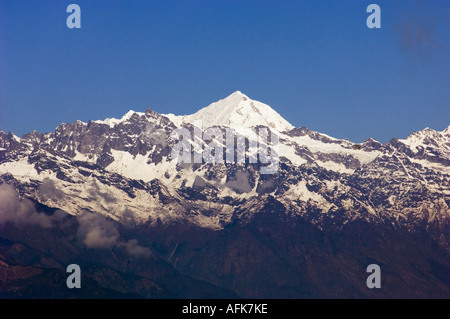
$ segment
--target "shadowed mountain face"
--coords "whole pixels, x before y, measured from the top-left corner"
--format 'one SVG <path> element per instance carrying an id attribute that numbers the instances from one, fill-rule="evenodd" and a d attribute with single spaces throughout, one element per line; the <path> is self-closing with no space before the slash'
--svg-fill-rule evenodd
<path id="1" fill-rule="evenodd" d="M 209 298 L 213 296 L 220 298 L 236 298 L 236 294 L 232 292 L 181 274 L 168 263 L 154 254 L 131 254 L 127 246 L 115 245 L 108 249 L 104 247 L 88 248 L 78 233 L 82 224 L 74 217 L 61 212 L 56 222 L 47 229 L 40 226 L 23 224 L 19 227 L 9 222 L 1 227 L 0 250 L 0 277 L 2 297 L 7 298 Z M 66 272 L 66 267 L 73 263 L 78 264 L 82 271 L 82 289 L 67 289 L 66 278 L 71 274 Z M 56 210 L 38 204 L 37 209 L 39 214 L 44 214 L 49 217 L 54 217 Z M 120 228 L 115 222 L 105 220 L 101 228 L 115 227 Z"/>
<path id="2" fill-rule="evenodd" d="M 361 145 L 335 138 L 304 128 L 294 128 L 268 105 L 252 100 L 239 91 L 189 116 L 161 115 L 149 109 L 144 113 L 130 111 L 121 119 L 62 124 L 53 132 L 45 134 L 33 132 L 20 137 L 0 132 L 0 297 L 187 298 L 203 297 L 228 298 L 236 297 L 285 298 L 448 297 L 450 292 L 450 177 L 450 129 L 439 132 L 427 128 L 412 134 L 405 140 L 394 139 L 384 145 L 370 138 Z M 223 135 L 218 145 L 226 147 L 227 132 L 240 132 L 251 127 L 266 126 L 279 138 L 277 171 L 272 174 L 261 173 L 262 163 L 230 163 L 223 154 L 224 163 L 176 163 L 171 153 L 177 141 L 170 136 L 181 127 L 195 134 L 200 122 L 204 128 L 214 125 Z M 73 262 L 81 266 L 83 288 L 76 291 L 65 287 L 66 267 Z M 382 272 L 382 289 L 367 289 L 366 266 L 378 263 Z M 198 147 L 205 150 L 212 139 L 204 134 Z M 251 154 L 250 139 L 243 148 Z"/>

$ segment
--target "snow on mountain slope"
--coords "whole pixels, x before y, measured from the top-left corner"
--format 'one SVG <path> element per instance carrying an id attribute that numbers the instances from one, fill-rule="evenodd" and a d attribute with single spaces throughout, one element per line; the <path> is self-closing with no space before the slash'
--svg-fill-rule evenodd
<path id="1" fill-rule="evenodd" d="M 344 147 L 340 144 L 336 143 L 326 143 L 319 140 L 313 139 L 309 136 L 298 136 L 294 137 L 286 137 L 290 142 L 290 143 L 298 145 L 307 147 L 312 153 L 337 154 L 350 155 L 356 158 L 363 164 L 368 163 L 374 160 L 381 152 L 377 151 L 367 151 L 359 149 Z"/>
<path id="2" fill-rule="evenodd" d="M 28 182 L 32 179 L 36 178 L 40 175 L 32 164 L 28 163 L 27 158 L 22 158 L 18 160 L 13 162 L 8 162 L 0 164 L 0 175 L 7 174 L 13 174 L 15 177 Z"/>
<path id="3" fill-rule="evenodd" d="M 204 127 L 210 127 L 216 125 L 222 125 L 234 128 L 251 127 L 261 125 L 267 126 L 279 132 L 290 130 L 294 128 L 291 124 L 269 106 L 263 103 L 251 99 L 240 91 L 236 91 L 224 99 L 215 102 L 193 114 L 184 116 L 175 116 L 172 114 L 165 115 L 176 124 L 189 123 L 193 123 L 197 121 L 202 121 Z"/>
<path id="4" fill-rule="evenodd" d="M 162 114 L 178 127 L 186 123 L 194 124 L 201 120 L 204 128 L 216 125 L 230 127 L 237 130 L 262 125 L 267 126 L 276 131 L 287 143 L 281 143 L 281 154 L 299 166 L 307 161 L 295 152 L 295 145 L 306 146 L 312 153 L 338 153 L 355 157 L 362 163 L 367 163 L 373 160 L 379 155 L 378 151 L 355 150 L 351 148 L 351 142 L 334 138 L 322 133 L 308 131 L 311 135 L 297 136 L 289 136 L 284 133 L 295 128 L 291 124 L 269 106 L 263 103 L 252 100 L 240 91 L 236 91 L 224 99 L 215 102 L 193 114 L 187 115 Z M 145 160 L 133 159 L 134 164 L 142 168 L 140 174 L 138 169 L 128 169 L 129 164 L 123 164 L 120 159 L 108 167 L 111 171 L 122 173 L 129 178 L 133 178 L 142 173 L 146 181 L 152 176 L 151 169 L 142 169 L 146 165 Z M 333 163 L 326 159 L 317 160 L 317 164 L 325 168 L 341 172 L 350 173 L 354 170 L 338 163 Z M 103 121 L 93 121 L 99 124 L 106 124 L 113 127 L 130 119 L 133 113 L 143 117 L 144 113 L 130 111 L 120 119 L 107 119 Z"/>
<path id="5" fill-rule="evenodd" d="M 440 132 L 429 128 L 425 128 L 424 130 L 414 132 L 405 139 L 399 139 L 398 141 L 408 146 L 414 154 L 425 153 L 430 156 L 436 156 L 436 152 L 439 151 L 439 155 L 444 157 L 450 161 L 450 126 Z"/>
<path id="6" fill-rule="evenodd" d="M 111 127 L 111 128 L 121 123 L 130 119 L 133 114 L 136 114 L 140 116 L 144 115 L 146 113 L 140 112 L 136 112 L 132 110 L 130 110 L 120 119 L 112 118 L 108 118 L 104 120 L 98 120 L 92 121 L 99 124 L 105 124 Z"/>
<path id="7" fill-rule="evenodd" d="M 162 115 L 149 109 L 143 113 L 131 111 L 119 119 L 61 124 L 53 133 L 41 134 L 34 132 L 25 135 L 20 139 L 14 135 L 0 132 L 0 181 L 17 184 L 22 194 L 51 207 L 59 207 L 74 215 L 90 210 L 121 221 L 130 214 L 138 221 L 187 221 L 203 227 L 219 229 L 241 214 L 244 201 L 263 203 L 271 196 L 284 205 L 292 215 L 301 215 L 315 223 L 323 223 L 327 219 L 343 222 L 349 218 L 365 218 L 371 220 L 380 216 L 398 221 L 400 216 L 407 218 L 428 218 L 425 210 L 433 210 L 443 221 L 449 213 L 450 195 L 449 160 L 449 127 L 441 133 L 428 129 L 411 134 L 406 140 L 393 139 L 390 143 L 382 144 L 373 139 L 357 144 L 312 131 L 305 127 L 295 128 L 267 105 L 250 99 L 239 91 L 191 115 L 177 116 L 172 114 Z M 276 173 L 265 176 L 259 172 L 262 166 L 250 164 L 180 164 L 171 160 L 172 141 L 170 135 L 176 127 L 203 120 L 203 127 L 218 125 L 238 131 L 243 127 L 268 126 L 279 135 L 279 168 Z M 437 209 L 432 207 L 440 197 L 442 203 Z M 260 207 L 248 204 L 253 214 Z M 419 201 L 425 213 L 414 208 Z"/>
<path id="8" fill-rule="evenodd" d="M 280 144 L 280 154 L 298 166 L 307 162 L 306 158 L 297 153 L 295 148 L 299 146 L 308 148 L 312 153 L 321 154 L 341 154 L 341 156 L 349 156 L 359 160 L 360 163 L 367 163 L 375 159 L 381 152 L 374 150 L 356 150 L 351 147 L 355 144 L 349 141 L 336 139 L 325 134 L 307 130 L 308 134 L 300 136 L 292 136 L 288 133 L 295 128 L 269 106 L 263 103 L 252 100 L 240 91 L 236 91 L 224 99 L 215 102 L 193 114 L 189 115 L 177 116 L 173 114 L 164 114 L 178 127 L 186 123 L 194 124 L 201 120 L 204 128 L 216 125 L 234 128 L 239 133 L 241 128 L 246 128 L 261 125 L 267 126 L 274 130 L 279 136 L 283 140 Z M 325 158 L 323 159 L 316 159 L 316 164 L 327 169 L 344 173 L 349 173 L 353 172 L 355 168 L 349 168 L 341 163 L 336 163 Z"/>

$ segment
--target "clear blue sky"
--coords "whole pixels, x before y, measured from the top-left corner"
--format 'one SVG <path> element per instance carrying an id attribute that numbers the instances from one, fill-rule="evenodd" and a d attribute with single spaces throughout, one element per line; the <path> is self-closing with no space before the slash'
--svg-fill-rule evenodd
<path id="1" fill-rule="evenodd" d="M 330 1 L 203 0 L 163 1 L 75 0 L 0 0 L 0 129 L 21 135 L 34 129 L 40 132 L 52 131 L 61 122 L 120 117 L 130 109 L 143 112 L 148 106 L 161 113 L 189 114 L 237 90 L 270 105 L 295 126 L 305 126 L 332 136 L 360 142 L 371 136 L 385 143 L 393 137 L 404 138 L 413 131 L 429 127 L 441 131 L 450 124 L 450 52 L 449 1 L 338 0 Z M 368 29 L 366 25 L 366 6 L 375 2 L 381 6 L 382 29 Z M 66 25 L 66 8 L 71 2 L 81 6 L 81 29 L 68 29 Z"/>

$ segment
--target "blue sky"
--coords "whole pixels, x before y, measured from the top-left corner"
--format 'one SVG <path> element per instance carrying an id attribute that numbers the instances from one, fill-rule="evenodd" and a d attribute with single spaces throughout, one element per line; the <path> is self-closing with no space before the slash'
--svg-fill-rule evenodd
<path id="1" fill-rule="evenodd" d="M 295 126 L 302 126 L 334 136 L 360 142 L 371 136 L 385 143 L 393 137 L 404 138 L 412 132 L 428 127 L 441 131 L 450 124 L 450 50 L 449 1 L 375 1 L 349 0 L 317 1 L 185 0 L 181 1 L 57 0 L 0 0 L 0 129 L 21 135 L 34 129 L 40 132 L 51 131 L 62 122 L 85 121 L 121 116 L 131 109 L 143 112 L 148 106 L 161 113 L 189 114 L 238 90 L 255 99 L 270 105 Z M 66 6 L 76 2 L 81 8 L 81 29 L 68 29 L 66 25 Z M 376 2 L 381 8 L 381 29 L 369 29 L 366 25 L 366 6 Z"/>

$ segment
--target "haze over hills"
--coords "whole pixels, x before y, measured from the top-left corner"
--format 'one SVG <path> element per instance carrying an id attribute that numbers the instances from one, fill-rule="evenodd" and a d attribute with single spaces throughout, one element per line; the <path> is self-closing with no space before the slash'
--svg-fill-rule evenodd
<path id="1" fill-rule="evenodd" d="M 99 272 L 92 271 L 92 291 L 146 297 L 192 297 L 194 285 L 201 285 L 201 296 L 222 297 L 234 296 L 273 298 L 323 297 L 448 297 L 450 292 L 450 127 L 440 132 L 428 128 L 413 133 L 406 139 L 393 139 L 384 145 L 370 138 L 360 145 L 303 128 L 295 128 L 272 108 L 238 91 L 190 115 L 159 114 L 148 108 L 145 112 L 130 111 L 120 119 L 62 124 L 53 132 L 45 134 L 32 132 L 20 138 L 11 133 L 0 132 L 0 196 L 5 199 L 0 206 L 0 237 L 5 241 L 3 263 L 54 271 L 75 258 L 88 269 L 102 269 L 123 282 L 148 280 L 141 290 L 129 289 L 118 291 L 120 285 L 107 285 Z M 176 142 L 170 136 L 178 127 L 192 130 L 201 121 L 203 128 L 216 127 L 237 132 L 246 128 L 267 127 L 278 136 L 279 169 L 273 174 L 261 174 L 262 163 L 251 163 L 248 159 L 243 163 L 177 163 L 170 154 Z M 383 290 L 369 290 L 365 285 L 365 266 L 377 262 L 385 272 Z M 18 252 L 17 245 L 26 247 L 36 256 L 31 262 Z M 49 228 L 56 243 L 50 244 L 37 238 L 48 236 Z M 179 279 L 180 285 L 173 284 L 171 277 Z M 127 262 L 116 262 L 118 256 Z"/>

